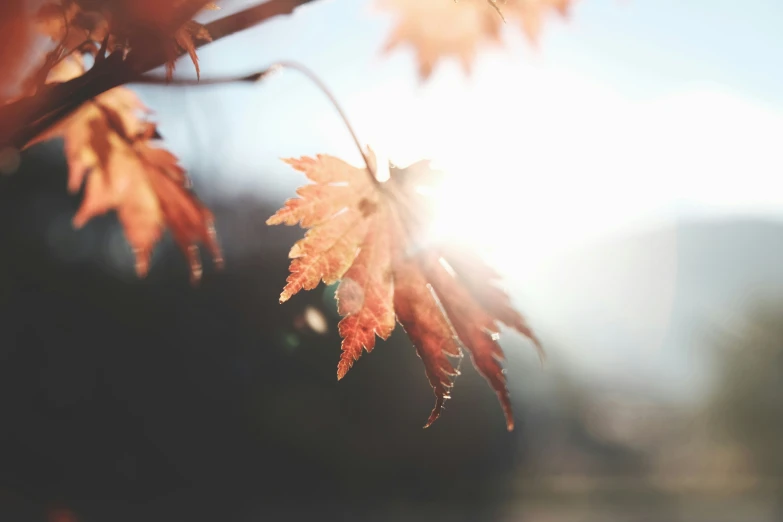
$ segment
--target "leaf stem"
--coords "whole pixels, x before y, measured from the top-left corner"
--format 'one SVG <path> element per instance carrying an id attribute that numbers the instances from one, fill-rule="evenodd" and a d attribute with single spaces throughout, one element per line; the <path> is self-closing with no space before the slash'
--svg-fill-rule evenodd
<path id="1" fill-rule="evenodd" d="M 497 0 L 487 0 L 487 1 L 492 8 L 496 11 L 504 23 L 506 23 L 506 20 L 497 2 Z"/>
<path id="2" fill-rule="evenodd" d="M 175 78 L 168 80 L 164 77 L 149 75 L 145 74 L 133 79 L 129 84 L 159 85 L 162 86 L 201 86 L 222 85 L 232 83 L 239 83 L 243 82 L 254 83 L 264 78 L 275 71 L 271 67 L 258 72 L 243 76 L 200 79 L 181 79 Z"/>
<path id="3" fill-rule="evenodd" d="M 287 61 L 281 61 L 273 65 L 270 69 L 277 68 L 284 68 L 296 70 L 309 79 L 329 100 L 343 121 L 355 144 L 360 153 L 370 175 L 372 182 L 376 185 L 380 184 L 376 176 L 375 167 L 371 162 L 354 129 L 347 115 L 334 95 L 315 73 L 303 65 L 295 62 Z"/>
<path id="4" fill-rule="evenodd" d="M 374 184 L 379 185 L 374 166 L 362 145 L 354 128 L 345 112 L 336 97 L 320 78 L 312 71 L 304 65 L 290 61 L 280 61 L 261 71 L 240 77 L 234 77 L 193 80 L 173 80 L 167 81 L 162 78 L 145 75 L 133 80 L 132 83 L 137 83 L 159 85 L 201 86 L 243 82 L 254 82 L 261 81 L 280 69 L 289 69 L 298 71 L 313 83 L 329 100 L 341 118 L 361 155 Z"/>

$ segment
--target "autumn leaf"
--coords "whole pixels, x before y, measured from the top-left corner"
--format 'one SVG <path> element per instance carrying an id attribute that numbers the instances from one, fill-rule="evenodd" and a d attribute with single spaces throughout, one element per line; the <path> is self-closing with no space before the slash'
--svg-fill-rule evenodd
<path id="1" fill-rule="evenodd" d="M 188 190 L 189 181 L 184 171 L 173 154 L 152 144 L 157 133 L 155 125 L 139 116 L 149 111 L 133 92 L 125 88 L 115 88 L 90 101 L 28 145 L 56 137 L 64 137 L 65 153 L 69 166 L 68 190 L 75 194 L 84 184 L 84 199 L 73 220 L 75 226 L 80 227 L 96 216 L 115 210 L 136 258 L 136 272 L 143 277 L 148 271 L 152 250 L 166 228 L 170 229 L 174 239 L 188 257 L 192 282 L 200 280 L 202 269 L 197 244 L 205 244 L 218 267 L 222 264 L 222 256 L 215 236 L 212 213 Z M 75 57 L 64 61 L 52 72 L 55 79 L 63 80 L 80 70 Z"/>
<path id="2" fill-rule="evenodd" d="M 343 317 L 338 326 L 342 340 L 342 353 L 337 370 L 337 379 L 342 379 L 365 350 L 369 352 L 374 349 L 377 337 L 387 340 L 395 326 L 395 318 L 407 333 L 424 365 L 426 374 L 436 397 L 436 402 L 425 427 L 438 418 L 453 385 L 453 378 L 459 374 L 451 360 L 462 357 L 462 347 L 470 353 L 473 364 L 499 397 L 509 431 L 513 428 L 513 416 L 502 363 L 503 353 L 497 341 L 500 321 L 516 329 L 540 346 L 521 315 L 512 308 L 508 297 L 497 285 L 497 274 L 475 255 L 462 255 L 453 247 L 422 244 L 420 233 L 429 216 L 427 206 L 421 202 L 421 186 L 430 186 L 437 177 L 426 160 L 404 168 L 390 167 L 390 179 L 382 184 L 366 169 L 356 168 L 330 155 L 284 160 L 315 183 L 297 189 L 299 197 L 288 200 L 282 208 L 268 220 L 268 224 L 300 225 L 309 229 L 304 238 L 294 245 L 289 255 L 292 259 L 289 278 L 279 300 L 284 303 L 299 291 L 313 289 L 322 281 L 328 285 L 340 281 L 337 291 L 338 312 Z M 370 152 L 368 159 L 374 166 L 375 156 Z"/>
<path id="3" fill-rule="evenodd" d="M 425 78 L 430 76 L 436 64 L 445 57 L 454 57 L 458 59 L 466 73 L 470 72 L 478 46 L 483 43 L 499 43 L 502 21 L 498 14 L 489 9 L 483 0 L 465 0 L 458 2 L 451 0 L 379 0 L 380 9 L 393 11 L 398 15 L 399 21 L 385 44 L 384 51 L 388 52 L 401 45 L 409 44 L 414 47 L 417 57 L 420 77 Z"/>
<path id="4" fill-rule="evenodd" d="M 426 79 L 430 76 L 436 64 L 447 57 L 457 58 L 466 73 L 470 73 L 477 52 L 483 44 L 499 44 L 502 27 L 506 21 L 518 24 L 532 44 L 536 45 L 539 39 L 543 19 L 553 12 L 566 17 L 573 0 L 377 0 L 377 5 L 383 10 L 397 14 L 398 21 L 384 47 L 384 51 L 388 52 L 402 45 L 411 45 L 415 50 L 421 78 Z"/>
<path id="5" fill-rule="evenodd" d="M 373 199 L 377 197 L 365 171 L 349 166 L 338 159 L 327 156 L 319 156 L 315 159 L 307 158 L 286 160 L 292 167 L 305 173 L 317 185 L 302 187 L 298 192 L 302 199 L 288 200 L 285 207 L 266 222 L 271 225 L 284 223 L 290 225 L 301 222 L 303 226 L 311 228 L 304 239 L 295 244 L 290 253 L 293 259 L 287 283 L 280 297 L 281 304 L 301 290 L 313 290 L 322 280 L 327 284 L 334 283 L 342 277 L 354 261 L 358 249 L 367 231 L 368 223 L 364 210 L 374 204 Z"/>

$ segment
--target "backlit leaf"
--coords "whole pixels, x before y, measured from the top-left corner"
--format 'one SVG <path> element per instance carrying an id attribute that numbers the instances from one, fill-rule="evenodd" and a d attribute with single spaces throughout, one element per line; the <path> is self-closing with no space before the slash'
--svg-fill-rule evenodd
<path id="1" fill-rule="evenodd" d="M 193 282 L 200 280 L 202 268 L 197 245 L 204 244 L 209 250 L 216 264 L 222 264 L 222 256 L 215 236 L 212 213 L 188 190 L 188 179 L 176 157 L 164 149 L 154 146 L 155 125 L 140 117 L 148 110 L 132 91 L 121 87 L 110 90 L 88 102 L 28 145 L 59 136 L 65 139 L 65 152 L 69 167 L 68 190 L 75 193 L 84 186 L 84 199 L 73 220 L 75 226 L 80 227 L 96 216 L 115 210 L 136 258 L 136 270 L 140 277 L 148 272 L 152 250 L 167 227 L 171 230 L 174 240 L 187 256 Z M 64 61 L 52 72 L 55 78 L 65 78 L 78 68 L 75 57 Z"/>
<path id="2" fill-rule="evenodd" d="M 301 290 L 314 289 L 321 280 L 328 284 L 341 279 L 337 292 L 342 352 L 337 371 L 338 379 L 342 379 L 364 351 L 373 351 L 377 337 L 386 340 L 394 329 L 395 319 L 403 326 L 424 366 L 437 401 L 425 426 L 438 418 L 459 372 L 452 362 L 462 356 L 461 346 L 469 351 L 474 366 L 486 379 L 499 398 L 509 430 L 513 428 L 513 417 L 502 364 L 503 353 L 497 341 L 498 321 L 507 322 L 537 343 L 521 315 L 512 308 L 506 294 L 495 286 L 496 274 L 476 258 L 467 255 L 462 266 L 460 256 L 446 247 L 437 247 L 420 243 L 421 231 L 430 215 L 419 189 L 432 186 L 438 177 L 425 160 L 405 168 L 389 167 L 390 177 L 385 183 L 378 182 L 369 170 L 356 168 L 334 157 L 320 156 L 286 161 L 316 183 L 298 189 L 299 198 L 290 199 L 267 223 L 301 225 L 311 230 L 291 249 L 291 274 L 279 300 L 285 301 Z M 457 257 L 456 266 L 461 270 L 471 266 L 477 270 L 475 275 L 458 273 L 444 259 L 445 254 Z M 371 151 L 367 158 L 373 167 L 376 160 Z"/>

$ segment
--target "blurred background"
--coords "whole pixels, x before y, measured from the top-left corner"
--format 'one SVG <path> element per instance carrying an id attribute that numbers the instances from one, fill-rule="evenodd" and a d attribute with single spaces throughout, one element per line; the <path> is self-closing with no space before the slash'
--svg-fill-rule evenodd
<path id="1" fill-rule="evenodd" d="M 443 416 L 429 429 L 421 430 L 434 400 L 419 359 L 399 329 L 337 383 L 339 340 L 332 286 L 299 295 L 283 306 L 276 303 L 287 273 L 287 252 L 303 231 L 263 223 L 304 180 L 278 158 L 328 152 L 359 164 L 359 154 L 326 98 L 296 72 L 281 72 L 258 85 L 137 88 L 155 112 L 168 146 L 191 172 L 197 194 L 213 208 L 227 263 L 222 273 L 207 267 L 201 287 L 191 288 L 184 260 L 168 238 L 157 248 L 147 280 L 135 278 L 132 255 L 113 214 L 75 231 L 70 223 L 81 196 L 68 196 L 61 141 L 42 144 L 24 153 L 20 171 L 0 178 L 0 308 L 0 520 L 62 522 L 177 522 L 270 520 L 576 522 L 777 522 L 783 519 L 783 137 L 782 4 L 778 1 L 579 0 L 569 22 L 551 21 L 536 52 L 509 26 L 505 49 L 486 49 L 470 78 L 446 61 L 426 84 L 416 78 L 412 52 L 380 53 L 394 20 L 360 0 L 324 1 L 202 49 L 202 77 L 248 74 L 281 59 L 304 63 L 333 88 L 363 140 L 400 166 L 430 156 L 448 174 L 439 208 L 439 233 L 476 248 L 501 271 L 514 302 L 535 327 L 551 359 L 542 370 L 529 343 L 510 331 L 502 336 L 517 427 L 508 434 L 493 392 L 466 363 Z M 226 0 L 218 17 L 255 2 Z M 191 66 L 183 60 L 176 76 L 192 78 Z"/>

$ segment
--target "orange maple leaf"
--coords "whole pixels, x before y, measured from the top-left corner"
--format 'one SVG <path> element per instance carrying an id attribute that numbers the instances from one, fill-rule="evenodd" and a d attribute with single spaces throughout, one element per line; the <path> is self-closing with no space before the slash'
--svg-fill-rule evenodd
<path id="1" fill-rule="evenodd" d="M 322 280 L 326 285 L 340 281 L 337 291 L 338 311 L 343 318 L 338 326 L 342 340 L 342 353 L 336 372 L 341 380 L 364 351 L 373 351 L 376 336 L 387 340 L 399 320 L 424 364 L 426 374 L 436 397 L 436 403 L 425 427 L 438 418 L 458 371 L 449 359 L 461 357 L 461 347 L 469 352 L 474 365 L 499 396 L 509 430 L 513 429 L 513 417 L 502 364 L 503 353 L 497 341 L 500 321 L 529 337 L 540 350 L 540 345 L 521 315 L 512 308 L 508 296 L 494 284 L 499 276 L 475 255 L 463 255 L 452 247 L 417 245 L 418 232 L 427 211 L 417 197 L 419 187 L 429 184 L 429 162 L 419 162 L 403 169 L 391 167 L 389 180 L 380 184 L 367 169 L 356 168 L 331 155 L 284 160 L 315 183 L 299 187 L 298 198 L 289 199 L 283 208 L 267 220 L 268 224 L 300 225 L 309 229 L 304 238 L 294 245 L 289 255 L 292 259 L 289 278 L 279 300 L 284 302 L 301 290 L 313 290 Z M 370 164 L 374 164 L 374 155 L 369 155 Z"/>
<path id="2" fill-rule="evenodd" d="M 157 134 L 155 125 L 138 116 L 149 111 L 131 90 L 119 87 L 101 94 L 31 142 L 28 146 L 58 136 L 65 139 L 65 153 L 69 166 L 68 190 L 75 193 L 85 184 L 84 199 L 72 222 L 79 228 L 96 216 L 115 209 L 136 258 L 136 270 L 140 277 L 147 274 L 152 248 L 160 239 L 165 228 L 169 228 L 176 242 L 189 258 L 192 282 L 198 281 L 202 271 L 197 245 L 201 243 L 208 247 L 218 267 L 222 264 L 221 252 L 215 236 L 212 213 L 188 190 L 189 182 L 176 157 L 164 149 L 152 146 L 152 141 Z M 65 80 L 81 69 L 74 56 L 65 60 L 54 69 L 49 79 Z"/>
<path id="3" fill-rule="evenodd" d="M 465 0 L 458 2 L 451 0 L 379 0 L 379 5 L 382 9 L 394 11 L 399 14 L 399 20 L 385 44 L 384 51 L 388 52 L 403 44 L 409 44 L 414 47 L 417 57 L 420 77 L 425 78 L 430 76 L 436 64 L 445 57 L 452 56 L 458 58 L 466 73 L 470 73 L 478 46 L 482 43 L 500 43 L 500 28 L 503 22 L 497 13 L 488 8 L 484 0 Z"/>
<path id="4" fill-rule="evenodd" d="M 470 73 L 479 46 L 486 43 L 497 44 L 501 42 L 501 29 L 506 18 L 516 20 L 528 38 L 534 45 L 538 42 L 543 17 L 554 11 L 566 17 L 573 0 L 378 0 L 379 8 L 397 13 L 399 19 L 384 47 L 384 52 L 388 52 L 401 45 L 408 44 L 413 46 L 416 52 L 420 77 L 424 79 L 429 77 L 437 63 L 447 57 L 456 57 L 466 73 Z"/>

